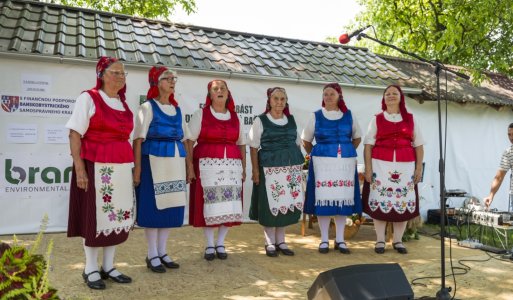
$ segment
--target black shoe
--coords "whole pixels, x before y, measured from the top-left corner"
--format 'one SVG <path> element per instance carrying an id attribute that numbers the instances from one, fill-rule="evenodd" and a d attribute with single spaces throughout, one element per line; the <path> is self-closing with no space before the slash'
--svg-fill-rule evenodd
<path id="1" fill-rule="evenodd" d="M 104 271 L 102 267 L 100 270 L 100 274 L 101 278 L 105 280 L 110 278 L 111 279 L 115 282 L 124 284 L 131 283 L 132 281 L 132 279 L 130 277 L 123 274 L 121 274 L 117 276 L 111 276 L 110 273 L 117 269 L 113 268 L 108 271 Z"/>
<path id="2" fill-rule="evenodd" d="M 265 251 L 267 256 L 272 257 L 276 257 L 278 256 L 278 252 L 275 250 L 270 250 L 268 249 L 269 245 L 265 245 L 264 248 L 265 246 Z"/>
<path id="3" fill-rule="evenodd" d="M 397 242 L 392 244 L 394 249 L 399 253 L 402 254 L 407 254 L 408 252 L 406 248 L 405 248 L 402 242 Z M 398 244 L 403 245 L 403 247 L 396 247 L 396 245 L 400 245 Z"/>
<path id="4" fill-rule="evenodd" d="M 374 249 L 375 253 L 379 254 L 383 254 L 385 251 L 385 242 L 379 241 L 375 243 L 375 247 Z M 378 244 L 383 244 L 383 247 L 378 247 Z"/>
<path id="5" fill-rule="evenodd" d="M 346 254 L 350 254 L 350 250 L 346 247 L 342 247 L 340 246 L 341 244 L 345 245 L 347 244 L 344 242 L 339 242 L 335 241 L 334 248 L 335 250 L 339 250 L 340 252 L 341 253 Z"/>
<path id="6" fill-rule="evenodd" d="M 276 245 L 276 249 L 277 251 L 281 251 L 282 253 L 283 254 L 287 256 L 293 256 L 294 254 L 295 253 L 291 250 L 287 248 L 280 248 L 280 245 L 287 245 L 285 244 L 287 243 L 283 242 L 281 243 L 280 243 Z"/>
<path id="7" fill-rule="evenodd" d="M 321 242 L 319 245 L 318 252 L 319 250 L 319 253 L 325 254 L 329 252 L 329 247 L 329 242 Z M 321 248 L 321 244 L 322 246 L 323 244 L 327 244 L 328 246 L 328 247 L 325 247 Z"/>
<path id="8" fill-rule="evenodd" d="M 226 248 L 222 245 L 220 245 L 215 247 L 217 259 L 218 258 L 222 260 L 227 259 L 228 255 L 226 252 L 218 252 L 217 250 L 218 248 L 222 248 L 224 249 Z"/>
<path id="9" fill-rule="evenodd" d="M 167 262 L 163 259 L 169 255 L 165 254 L 159 258 L 162 264 L 163 265 L 167 268 L 176 269 L 180 267 L 181 266 L 177 263 L 173 261 L 169 262 Z"/>
<path id="10" fill-rule="evenodd" d="M 215 259 L 215 252 L 211 253 L 209 253 L 205 252 L 209 249 L 216 249 L 213 247 L 206 247 L 205 249 L 204 258 L 205 260 L 210 261 L 211 261 Z"/>
<path id="11" fill-rule="evenodd" d="M 101 278 L 96 281 L 91 281 L 89 280 L 89 276 L 95 273 L 99 273 L 101 277 L 101 274 L 97 271 L 93 271 L 87 274 L 86 275 L 85 270 L 82 274 L 82 276 L 88 287 L 92 289 L 102 290 L 106 288 L 106 286 L 104 282 Z"/>
<path id="12" fill-rule="evenodd" d="M 147 256 L 145 259 L 147 267 L 148 268 L 152 271 L 156 273 L 165 273 L 166 271 L 166 270 L 162 264 L 156 265 L 158 266 L 153 266 L 151 263 L 152 260 L 159 259 L 159 260 L 161 259 L 157 256 L 154 257 L 150 259 L 149 260 Z"/>

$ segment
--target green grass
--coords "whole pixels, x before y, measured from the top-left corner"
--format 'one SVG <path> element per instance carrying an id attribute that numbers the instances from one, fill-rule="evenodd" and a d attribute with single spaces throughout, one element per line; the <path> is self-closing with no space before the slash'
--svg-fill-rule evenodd
<path id="1" fill-rule="evenodd" d="M 483 244 L 500 248 L 504 248 L 503 247 L 500 241 L 505 244 L 506 238 L 507 237 L 508 245 L 507 250 L 510 250 L 513 245 L 513 227 L 506 230 L 500 230 L 497 232 L 494 228 L 487 226 L 483 226 L 475 224 L 468 225 L 459 225 L 461 226 L 453 225 L 445 226 L 446 232 L 459 241 L 461 240 L 472 239 L 476 240 Z M 418 230 L 425 235 L 437 235 L 440 231 L 440 225 L 424 224 L 422 228 Z M 503 236 L 503 234 L 507 235 Z"/>

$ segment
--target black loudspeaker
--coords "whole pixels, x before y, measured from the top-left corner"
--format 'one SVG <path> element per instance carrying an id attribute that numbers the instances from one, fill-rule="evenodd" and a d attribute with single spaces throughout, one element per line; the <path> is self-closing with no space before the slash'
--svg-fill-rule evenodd
<path id="1" fill-rule="evenodd" d="M 365 300 L 401 300 L 406 299 L 410 300 L 414 299 L 414 294 L 406 277 L 399 264 L 364 264 L 360 265 L 353 265 L 334 269 L 320 273 L 308 291 L 307 294 L 309 300 L 339 299 L 350 300 L 348 299 Z"/>

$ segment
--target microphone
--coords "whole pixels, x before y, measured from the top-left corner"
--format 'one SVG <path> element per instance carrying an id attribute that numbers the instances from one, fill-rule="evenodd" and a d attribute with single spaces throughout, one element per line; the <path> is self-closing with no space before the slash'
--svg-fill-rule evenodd
<path id="1" fill-rule="evenodd" d="M 350 40 L 353 37 L 358 35 L 368 28 L 372 26 L 373 25 L 368 25 L 355 31 L 349 34 L 345 33 L 340 36 L 339 38 L 339 42 L 342 44 L 347 44 Z"/>

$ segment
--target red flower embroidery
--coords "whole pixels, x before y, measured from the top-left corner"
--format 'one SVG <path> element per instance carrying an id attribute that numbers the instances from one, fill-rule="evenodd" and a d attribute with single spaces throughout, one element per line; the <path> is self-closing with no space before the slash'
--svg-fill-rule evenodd
<path id="1" fill-rule="evenodd" d="M 104 202 L 109 203 L 111 202 L 112 197 L 110 195 L 106 194 L 103 196 L 103 198 Z"/>

